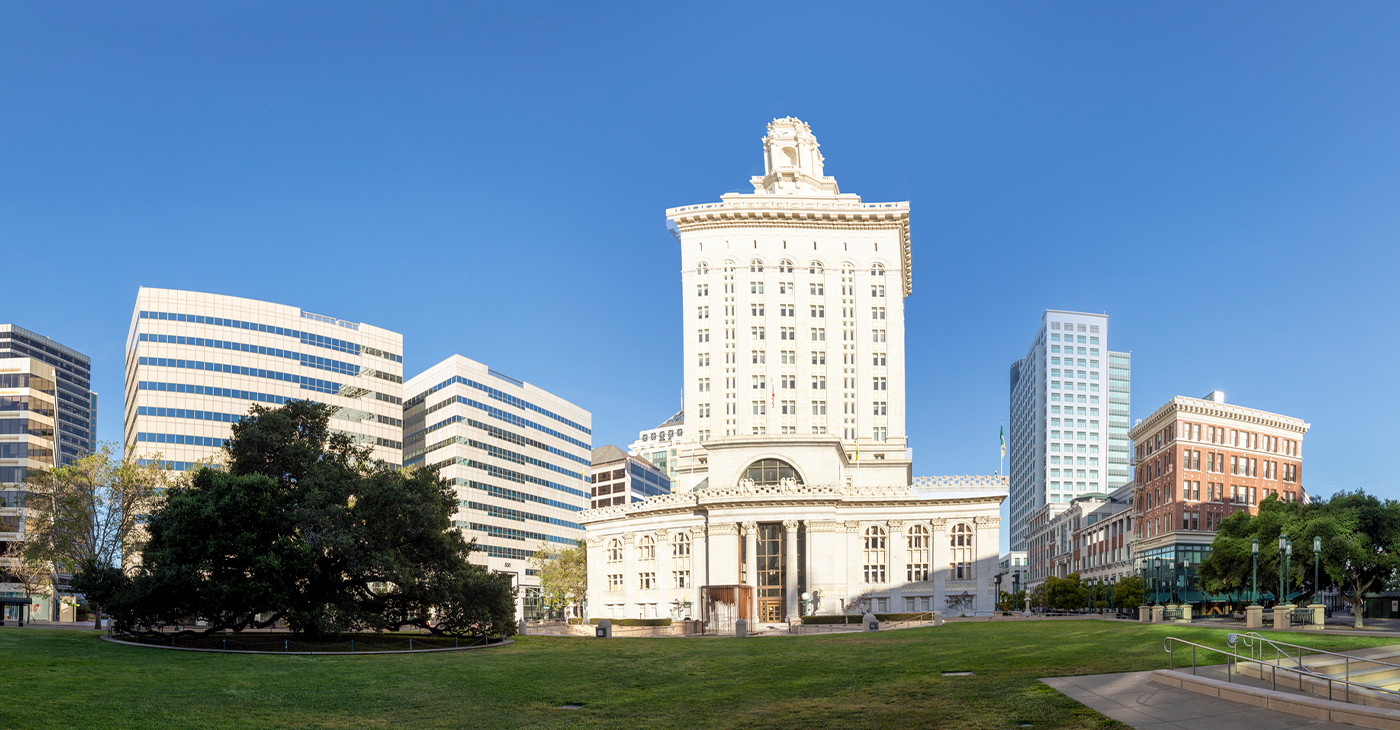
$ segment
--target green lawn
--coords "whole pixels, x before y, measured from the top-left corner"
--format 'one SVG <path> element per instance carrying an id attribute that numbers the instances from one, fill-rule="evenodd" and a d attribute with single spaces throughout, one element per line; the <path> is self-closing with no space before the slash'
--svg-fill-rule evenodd
<path id="1" fill-rule="evenodd" d="M 258 656 L 196 653 L 121 646 L 99 641 L 93 632 L 0 628 L 0 728 L 293 728 L 322 727 L 469 728 L 559 727 L 564 728 L 843 727 L 1021 728 L 1125 728 L 1036 681 L 1036 677 L 1166 668 L 1160 640 L 1168 634 L 1222 647 L 1225 631 L 1096 621 L 965 623 L 873 634 L 733 639 L 611 639 L 524 637 L 504 648 L 440 654 L 338 657 Z M 1368 638 L 1308 635 L 1305 644 L 1336 649 L 1400 642 Z M 974 671 L 974 677 L 940 677 L 943 671 Z M 563 703 L 584 703 L 582 710 L 557 709 Z"/>

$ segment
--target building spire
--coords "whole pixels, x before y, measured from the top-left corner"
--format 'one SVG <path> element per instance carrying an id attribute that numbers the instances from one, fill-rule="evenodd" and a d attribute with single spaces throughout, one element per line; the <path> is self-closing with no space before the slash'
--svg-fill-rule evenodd
<path id="1" fill-rule="evenodd" d="M 819 146 L 807 123 L 793 117 L 772 120 L 767 129 L 767 135 L 763 138 L 764 150 L 765 176 L 750 178 L 756 194 L 833 196 L 840 194 L 835 178 L 823 175 L 824 158 L 819 150 Z"/>

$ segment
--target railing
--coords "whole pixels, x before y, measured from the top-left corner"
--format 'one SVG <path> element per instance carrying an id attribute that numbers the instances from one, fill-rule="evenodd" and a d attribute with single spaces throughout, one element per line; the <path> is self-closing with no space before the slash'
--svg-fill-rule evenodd
<path id="1" fill-rule="evenodd" d="M 1314 610 L 1305 608 L 1288 611 L 1289 627 L 1298 626 L 1316 625 L 1314 618 Z"/>
<path id="2" fill-rule="evenodd" d="M 1345 701 L 1350 702 L 1351 687 L 1385 693 L 1400 700 L 1400 692 L 1360 682 L 1350 681 L 1351 661 L 1400 669 L 1400 665 L 1372 659 L 1363 658 L 1267 639 L 1255 632 L 1243 634 L 1230 633 L 1226 637 L 1232 651 L 1224 651 L 1174 637 L 1164 638 L 1164 651 L 1169 653 L 1169 668 L 1175 671 L 1175 650 L 1178 645 L 1191 646 L 1191 667 L 1193 675 L 1197 673 L 1197 655 L 1199 650 L 1224 655 L 1228 682 L 1233 682 L 1233 676 L 1239 673 L 1238 664 L 1241 658 L 1237 648 L 1241 642 L 1250 650 L 1247 660 L 1259 667 L 1259 678 L 1263 680 L 1263 666 L 1269 666 L 1271 686 L 1277 691 L 1277 672 L 1281 670 L 1298 675 L 1299 689 L 1303 689 L 1303 677 L 1310 677 L 1317 681 L 1326 681 L 1328 686 L 1328 700 L 1334 699 L 1334 684 L 1343 685 Z M 1340 679 L 1306 666 L 1303 652 L 1343 658 L 1344 662 L 1344 677 Z M 1271 663 L 1265 655 L 1270 647 L 1274 650 L 1275 656 Z M 1291 667 L 1284 664 L 1285 660 L 1295 663 Z M 1296 657 L 1288 649 L 1296 649 Z"/>
<path id="3" fill-rule="evenodd" d="M 1179 607 L 1166 607 L 1163 611 L 1163 620 L 1169 621 L 1180 620 L 1183 618 L 1183 610 Z"/>

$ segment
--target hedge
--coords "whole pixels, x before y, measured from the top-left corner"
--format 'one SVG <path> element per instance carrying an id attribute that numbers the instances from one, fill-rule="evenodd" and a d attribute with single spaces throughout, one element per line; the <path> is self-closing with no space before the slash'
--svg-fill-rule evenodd
<path id="1" fill-rule="evenodd" d="M 848 615 L 828 615 L 802 616 L 802 622 L 806 624 L 859 624 L 863 617 L 859 615 L 852 614 Z M 875 614 L 877 620 L 884 622 L 892 622 L 903 621 L 923 617 L 932 617 L 929 611 L 919 613 L 887 613 Z"/>
<path id="2" fill-rule="evenodd" d="M 635 619 L 625 619 L 607 619 L 615 626 L 670 626 L 673 620 L 669 618 Z M 596 626 L 602 618 L 590 618 L 589 623 Z"/>

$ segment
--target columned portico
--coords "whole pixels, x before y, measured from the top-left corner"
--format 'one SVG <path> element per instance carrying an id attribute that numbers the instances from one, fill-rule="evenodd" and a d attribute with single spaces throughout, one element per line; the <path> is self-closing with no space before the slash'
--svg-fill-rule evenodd
<path id="1" fill-rule="evenodd" d="M 797 538 L 800 522 L 796 520 L 784 520 L 782 524 L 785 532 L 785 553 L 786 561 L 785 582 L 785 618 L 790 621 L 799 616 L 798 573 L 798 559 Z"/>

